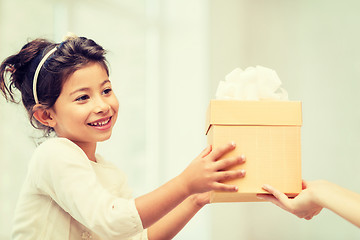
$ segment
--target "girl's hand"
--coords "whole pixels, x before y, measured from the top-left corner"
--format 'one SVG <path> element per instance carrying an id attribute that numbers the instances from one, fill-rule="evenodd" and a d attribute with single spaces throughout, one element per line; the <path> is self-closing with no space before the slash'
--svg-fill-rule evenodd
<path id="1" fill-rule="evenodd" d="M 190 196 L 190 198 L 192 198 L 195 204 L 196 205 L 201 208 L 207 204 L 211 203 L 210 202 L 210 192 L 203 192 L 205 193 L 201 193 L 195 194 Z"/>
<path id="2" fill-rule="evenodd" d="M 285 210 L 299 217 L 300 218 L 304 218 L 308 220 L 312 219 L 315 216 L 320 213 L 323 207 L 322 207 L 316 203 L 316 198 L 313 191 L 316 186 L 313 186 L 314 183 L 309 184 L 303 180 L 303 189 L 298 196 L 292 199 L 289 198 L 283 193 L 269 185 L 264 185 L 262 188 L 273 195 L 259 194 L 258 198 L 271 202 Z"/>
<path id="3" fill-rule="evenodd" d="M 222 182 L 227 180 L 244 177 L 246 172 L 243 170 L 227 170 L 229 167 L 240 164 L 245 162 L 245 156 L 239 156 L 220 159 L 223 155 L 231 151 L 235 148 L 235 144 L 231 143 L 214 150 L 209 146 L 195 159 L 190 164 L 179 177 L 181 178 L 188 195 L 207 192 L 213 190 L 234 192 L 238 190 L 238 186 L 224 184 Z"/>

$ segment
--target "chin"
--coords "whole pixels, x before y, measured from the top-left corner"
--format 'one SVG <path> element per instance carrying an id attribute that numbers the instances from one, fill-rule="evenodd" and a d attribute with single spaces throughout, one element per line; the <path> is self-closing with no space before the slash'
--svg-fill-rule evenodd
<path id="1" fill-rule="evenodd" d="M 105 137 L 99 139 L 98 142 L 103 142 L 109 140 L 111 136 L 111 134 L 107 136 L 103 136 Z"/>

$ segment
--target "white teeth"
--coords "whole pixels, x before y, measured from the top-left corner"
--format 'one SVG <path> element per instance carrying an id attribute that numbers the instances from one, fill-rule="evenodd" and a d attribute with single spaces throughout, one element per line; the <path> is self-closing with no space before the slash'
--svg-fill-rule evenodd
<path id="1" fill-rule="evenodd" d="M 107 124 L 110 120 L 110 118 L 106 120 L 101 122 L 89 123 L 89 125 L 94 126 L 102 126 Z"/>

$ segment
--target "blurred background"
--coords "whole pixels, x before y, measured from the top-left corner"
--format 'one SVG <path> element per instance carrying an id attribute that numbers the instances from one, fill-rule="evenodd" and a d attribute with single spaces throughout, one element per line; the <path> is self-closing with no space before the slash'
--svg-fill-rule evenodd
<path id="1" fill-rule="evenodd" d="M 205 112 L 210 99 L 214 98 L 218 82 L 236 67 L 243 68 L 259 65 L 274 69 L 278 74 L 291 100 L 303 101 L 302 154 L 302 177 L 307 180 L 326 179 L 354 191 L 360 192 L 360 111 L 359 107 L 360 75 L 360 2 L 356 0 L 333 1 L 321 0 L 288 1 L 284 0 L 196 0 L 76 0 L 0 0 L 0 60 L 18 51 L 29 40 L 39 37 L 49 38 L 59 43 L 67 32 L 92 38 L 109 51 L 108 58 L 111 68 L 111 79 L 120 103 L 120 111 L 117 125 L 110 140 L 100 144 L 98 152 L 115 163 L 127 173 L 136 196 L 146 193 L 178 174 L 195 158 L 206 145 L 205 128 Z M 329 211 L 325 210 L 311 221 L 300 219 L 268 203 L 224 203 L 205 206 L 175 239 L 233 240 L 238 239 L 256 240 L 345 239 L 360 239 L 359 229 Z M 27 169 L 27 164 L 35 147 L 33 136 L 39 135 L 30 126 L 27 116 L 21 105 L 7 103 L 0 98 L 0 240 L 10 239 L 11 223 L 15 206 Z"/>

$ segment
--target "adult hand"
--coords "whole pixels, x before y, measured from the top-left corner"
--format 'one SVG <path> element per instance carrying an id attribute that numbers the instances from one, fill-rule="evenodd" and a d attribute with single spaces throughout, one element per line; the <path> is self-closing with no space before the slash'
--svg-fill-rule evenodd
<path id="1" fill-rule="evenodd" d="M 273 187 L 269 185 L 264 185 L 262 188 L 273 195 L 263 194 L 259 194 L 258 198 L 271 202 L 283 209 L 299 217 L 300 218 L 304 218 L 308 220 L 312 219 L 315 216 L 324 208 L 318 204 L 316 200 L 317 200 L 314 191 L 316 191 L 316 182 L 306 183 L 308 182 L 303 181 L 302 186 L 303 190 L 301 191 L 299 195 L 294 198 L 289 198 L 283 193 Z"/>

